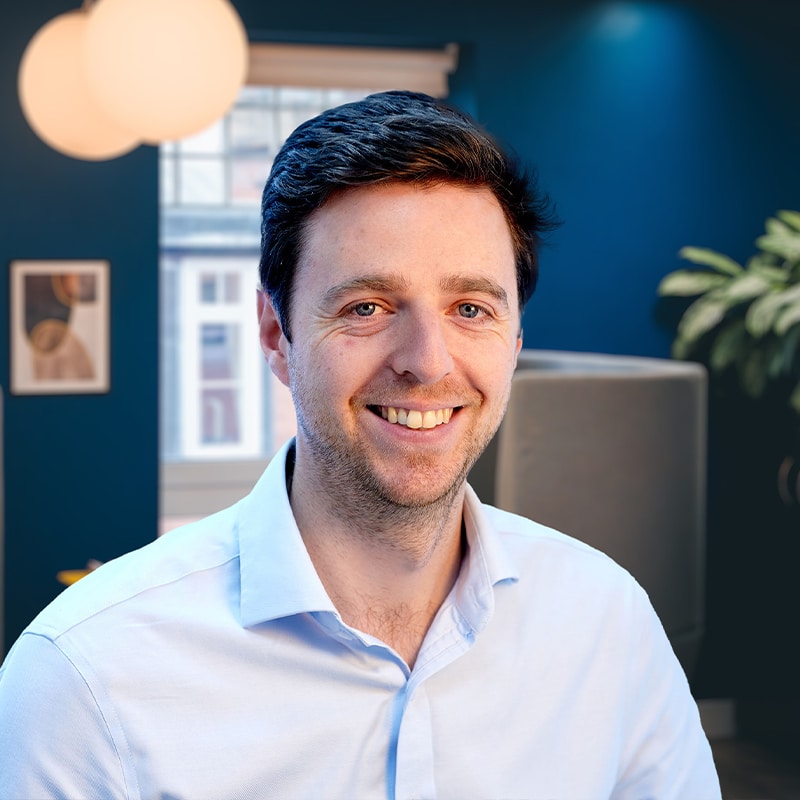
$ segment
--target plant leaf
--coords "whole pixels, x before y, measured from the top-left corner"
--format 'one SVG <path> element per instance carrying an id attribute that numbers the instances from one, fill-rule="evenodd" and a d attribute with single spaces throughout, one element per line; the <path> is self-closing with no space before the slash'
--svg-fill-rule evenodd
<path id="1" fill-rule="evenodd" d="M 787 375 L 796 374 L 796 364 L 800 364 L 797 359 L 800 345 L 800 326 L 794 326 L 781 340 L 781 347 L 783 354 L 785 367 L 784 370 Z"/>
<path id="2" fill-rule="evenodd" d="M 733 321 L 721 330 L 715 339 L 710 352 L 709 365 L 712 371 L 721 372 L 735 362 L 742 350 L 743 344 L 748 336 L 743 320 L 738 319 Z"/>
<path id="3" fill-rule="evenodd" d="M 753 301 L 745 316 L 745 323 L 748 331 L 754 338 L 759 338 L 773 328 L 783 307 L 800 301 L 800 283 L 782 291 L 770 293 Z"/>
<path id="4" fill-rule="evenodd" d="M 779 233 L 762 235 L 756 239 L 756 245 L 765 251 L 772 253 L 790 261 L 800 260 L 800 233 L 793 233 L 781 234 Z"/>
<path id="5" fill-rule="evenodd" d="M 682 339 L 677 338 L 673 340 L 670 352 L 672 358 L 678 360 L 682 360 L 686 359 L 691 351 L 690 350 Z"/>
<path id="6" fill-rule="evenodd" d="M 776 287 L 780 287 L 786 283 L 788 275 L 787 270 L 779 266 L 767 263 L 755 257 L 748 262 L 748 269 L 751 273 L 758 274 L 762 276 Z"/>
<path id="7" fill-rule="evenodd" d="M 768 234 L 791 234 L 792 230 L 786 223 L 778 219 L 771 217 L 766 220 L 765 225 L 765 229 Z"/>
<path id="8" fill-rule="evenodd" d="M 800 302 L 794 302 L 782 308 L 777 318 L 774 323 L 773 329 L 777 336 L 785 336 L 789 329 L 800 322 Z"/>
<path id="9" fill-rule="evenodd" d="M 785 355 L 781 346 L 783 342 L 777 338 L 770 338 L 765 349 L 765 354 L 767 377 L 770 379 L 776 379 L 785 371 Z"/>
<path id="10" fill-rule="evenodd" d="M 745 392 L 752 397 L 760 397 L 765 388 L 767 377 L 767 366 L 764 353 L 760 350 L 754 349 L 747 354 L 740 366 L 739 374 L 740 380 L 740 384 Z"/>
<path id="11" fill-rule="evenodd" d="M 657 290 L 659 295 L 666 296 L 692 296 L 704 293 L 728 282 L 730 278 L 716 273 L 685 270 L 678 270 L 667 275 L 660 282 Z"/>
<path id="12" fill-rule="evenodd" d="M 762 295 L 772 289 L 771 284 L 764 275 L 758 272 L 743 272 L 728 282 L 724 290 L 724 295 L 732 304 L 753 299 Z"/>
<path id="13" fill-rule="evenodd" d="M 800 212 L 788 210 L 779 210 L 777 215 L 782 221 L 796 230 L 800 232 Z"/>
<path id="14" fill-rule="evenodd" d="M 787 272 L 785 264 L 785 259 L 779 257 L 774 254 L 762 251 L 760 251 L 748 259 L 746 263 L 745 269 L 758 271 L 762 268 L 779 270 L 784 274 L 784 279 Z"/>
<path id="15" fill-rule="evenodd" d="M 671 354 L 674 359 L 683 360 L 689 357 L 693 351 L 696 345 L 696 341 L 688 341 L 679 336 L 677 336 L 673 341 L 671 349 Z"/>
<path id="16" fill-rule="evenodd" d="M 702 297 L 692 303 L 685 311 L 678 325 L 678 334 L 681 339 L 692 345 L 707 332 L 720 323 L 728 310 L 729 305 L 725 299 L 710 294 Z"/>
<path id="17" fill-rule="evenodd" d="M 718 272 L 729 275 L 736 275 L 743 271 L 743 267 L 731 258 L 725 255 L 710 249 L 687 246 L 680 249 L 678 256 L 692 262 L 709 267 Z"/>

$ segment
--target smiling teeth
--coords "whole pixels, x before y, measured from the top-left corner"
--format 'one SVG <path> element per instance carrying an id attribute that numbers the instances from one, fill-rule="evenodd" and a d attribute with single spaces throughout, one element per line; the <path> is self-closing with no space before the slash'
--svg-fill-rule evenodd
<path id="1" fill-rule="evenodd" d="M 399 424 L 414 429 L 431 429 L 439 425 L 448 423 L 452 416 L 453 408 L 420 411 L 416 410 L 410 410 L 388 406 L 381 406 L 381 416 L 392 424 Z"/>

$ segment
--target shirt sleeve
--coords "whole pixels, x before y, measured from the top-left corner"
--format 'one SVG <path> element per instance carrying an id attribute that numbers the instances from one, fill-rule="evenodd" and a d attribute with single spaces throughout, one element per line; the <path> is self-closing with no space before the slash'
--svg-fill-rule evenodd
<path id="1" fill-rule="evenodd" d="M 697 704 L 691 694 L 686 676 L 652 607 L 642 590 L 642 601 L 637 613 L 640 629 L 639 646 L 633 654 L 625 713 L 628 732 L 623 749 L 622 768 L 612 800 L 721 800 L 721 792 L 710 746 L 701 725 Z"/>
<path id="2" fill-rule="evenodd" d="M 0 800 L 23 798 L 80 800 L 101 797 L 110 800 L 138 797 L 127 782 L 119 751 L 105 714 L 85 677 L 51 639 L 32 633 L 24 633 L 14 645 L 0 671 Z"/>

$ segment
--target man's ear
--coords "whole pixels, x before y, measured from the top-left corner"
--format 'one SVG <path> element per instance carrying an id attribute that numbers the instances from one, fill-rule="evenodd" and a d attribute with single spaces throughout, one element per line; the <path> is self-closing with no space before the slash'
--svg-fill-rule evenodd
<path id="1" fill-rule="evenodd" d="M 289 375 L 287 358 L 288 342 L 282 331 L 280 321 L 270 298 L 266 292 L 259 288 L 257 292 L 257 309 L 259 325 L 259 335 L 261 347 L 267 361 L 273 373 L 284 385 L 289 386 Z"/>
<path id="2" fill-rule="evenodd" d="M 516 370 L 518 356 L 522 348 L 523 342 L 523 334 L 521 329 L 516 342 L 516 347 L 514 357 L 514 367 Z"/>

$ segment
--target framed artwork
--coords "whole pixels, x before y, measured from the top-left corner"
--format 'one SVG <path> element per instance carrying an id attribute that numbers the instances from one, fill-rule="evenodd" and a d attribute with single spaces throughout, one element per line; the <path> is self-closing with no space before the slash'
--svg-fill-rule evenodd
<path id="1" fill-rule="evenodd" d="M 110 356 L 109 333 L 109 261 L 56 260 L 50 261 L 16 260 L 11 262 L 10 321 L 10 390 L 12 394 L 59 394 L 104 393 L 109 391 Z"/>

